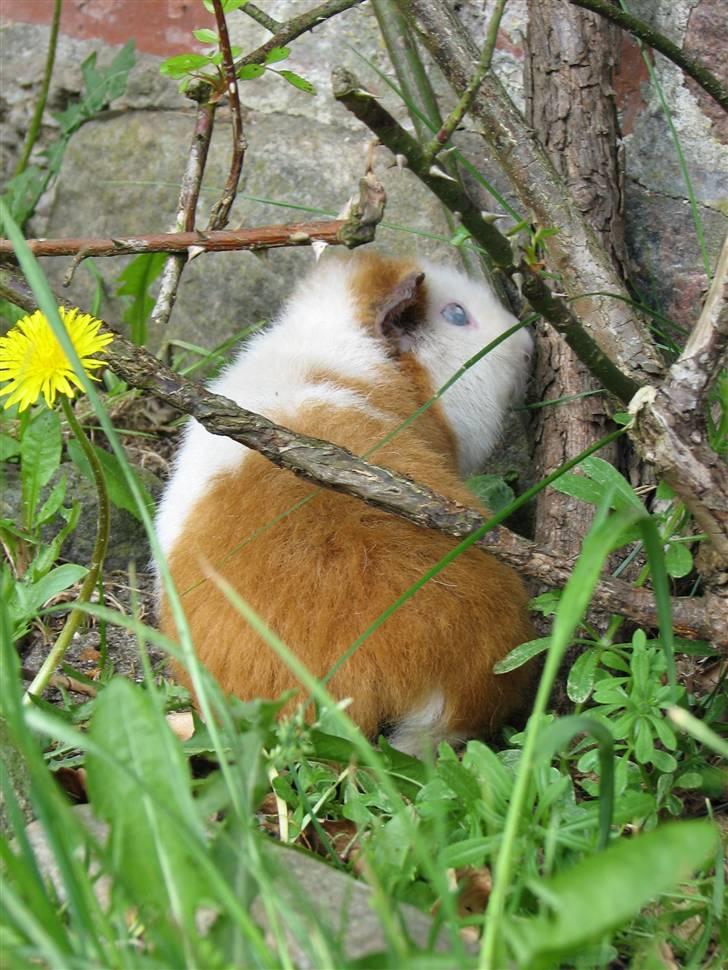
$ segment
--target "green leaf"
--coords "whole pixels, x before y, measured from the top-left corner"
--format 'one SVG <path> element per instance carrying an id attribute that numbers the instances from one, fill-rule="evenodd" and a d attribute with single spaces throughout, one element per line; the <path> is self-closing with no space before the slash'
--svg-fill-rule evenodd
<path id="1" fill-rule="evenodd" d="M 671 501 L 675 496 L 675 491 L 664 481 L 659 483 L 655 492 L 655 498 L 662 501 Z"/>
<path id="2" fill-rule="evenodd" d="M 650 759 L 651 763 L 660 771 L 664 773 L 671 773 L 677 771 L 677 762 L 673 755 L 659 749 L 654 749 Z"/>
<path id="3" fill-rule="evenodd" d="M 37 582 L 27 586 L 21 585 L 19 591 L 20 597 L 24 610 L 30 615 L 36 612 L 51 598 L 68 589 L 84 577 L 89 572 L 86 567 L 76 564 L 67 563 L 58 566 Z"/>
<path id="4" fill-rule="evenodd" d="M 201 28 L 192 31 L 194 37 L 200 42 L 205 44 L 218 45 L 219 41 L 218 34 L 213 30 L 206 28 Z"/>
<path id="5" fill-rule="evenodd" d="M 552 488 L 562 493 L 579 499 L 590 504 L 597 505 L 603 497 L 604 489 L 598 484 L 581 475 L 571 474 L 564 474 L 552 483 Z"/>
<path id="6" fill-rule="evenodd" d="M 280 76 L 284 78 L 291 85 L 309 94 L 313 95 L 317 94 L 315 88 L 310 82 L 293 72 L 286 70 L 275 71 Z"/>
<path id="7" fill-rule="evenodd" d="M 21 446 L 20 441 L 9 435 L 0 432 L 0 462 L 4 462 L 11 458 L 18 456 L 21 451 Z"/>
<path id="8" fill-rule="evenodd" d="M 222 7 L 224 15 L 244 6 L 249 0 L 223 0 Z M 214 8 L 212 0 L 203 0 L 203 4 L 208 11 L 212 13 L 214 12 Z"/>
<path id="9" fill-rule="evenodd" d="M 614 491 L 613 507 L 617 508 L 627 506 L 644 511 L 643 504 L 628 482 L 610 463 L 599 457 L 592 455 L 580 463 L 579 467 L 589 478 L 602 485 L 604 489 L 612 487 Z"/>
<path id="10" fill-rule="evenodd" d="M 635 756 L 641 764 L 652 763 L 654 754 L 656 754 L 651 726 L 645 717 L 639 717 L 635 723 L 634 732 L 634 738 Z"/>
<path id="11" fill-rule="evenodd" d="M 38 201 L 45 190 L 47 184 L 52 173 L 35 165 L 30 165 L 21 173 L 12 178 L 6 183 L 2 198 L 9 209 L 13 217 L 22 226 L 34 211 Z"/>
<path id="12" fill-rule="evenodd" d="M 52 519 L 56 514 L 63 503 L 65 497 L 67 480 L 65 474 L 62 474 L 57 482 L 52 489 L 38 513 L 36 519 L 36 525 L 41 526 Z"/>
<path id="13" fill-rule="evenodd" d="M 669 575 L 674 578 L 680 578 L 689 574 L 693 568 L 693 558 L 689 549 L 686 544 L 678 542 L 672 542 L 668 546 L 665 552 L 665 563 L 666 569 Z"/>
<path id="14" fill-rule="evenodd" d="M 85 91 L 81 102 L 82 118 L 73 120 L 74 127 L 78 127 L 82 120 L 93 116 L 103 109 L 111 102 L 123 94 L 126 88 L 128 75 L 136 60 L 134 40 L 130 40 L 115 56 L 108 68 L 100 70 L 96 68 L 96 53 L 92 53 L 81 65 L 81 69 L 85 86 Z M 66 129 L 65 134 L 71 134 L 70 130 Z"/>
<path id="15" fill-rule="evenodd" d="M 238 80 L 247 80 L 257 78 L 266 72 L 263 65 L 257 64 L 248 64 L 240 68 L 237 73 Z"/>
<path id="16" fill-rule="evenodd" d="M 567 684 L 567 693 L 570 699 L 576 703 L 583 703 L 590 697 L 594 684 L 596 668 L 599 657 L 598 652 L 593 649 L 588 649 L 580 655 L 570 669 Z"/>
<path id="17" fill-rule="evenodd" d="M 98 816 L 110 823 L 110 852 L 115 861 L 115 873 L 133 894 L 135 901 L 163 911 L 169 910 L 173 921 L 189 926 L 200 889 L 202 874 L 192 863 L 186 846 L 191 840 L 202 845 L 204 837 L 191 793 L 189 768 L 179 743 L 172 733 L 161 712 L 147 693 L 124 678 L 117 677 L 99 694 L 89 731 L 94 747 L 89 750 L 86 761 L 88 789 L 91 803 Z"/>
<path id="18" fill-rule="evenodd" d="M 92 445 L 102 468 L 110 500 L 116 507 L 124 509 L 140 520 L 140 515 L 137 505 L 117 458 L 112 454 L 96 446 Z M 89 481 L 93 482 L 93 474 L 89 464 L 78 442 L 69 440 L 68 450 L 72 459 L 82 473 Z M 130 470 L 149 510 L 153 507 L 153 500 L 139 474 L 130 465 Z"/>
<path id="19" fill-rule="evenodd" d="M 47 484 L 59 466 L 61 454 L 61 433 L 60 420 L 57 413 L 44 407 L 32 419 L 24 431 L 21 442 L 21 471 L 23 522 L 27 529 L 32 530 L 36 522 L 37 506 L 42 488 Z"/>
<path id="20" fill-rule="evenodd" d="M 132 341 L 138 345 L 144 345 L 147 340 L 147 322 L 155 303 L 154 299 L 149 292 L 150 288 L 162 272 L 167 258 L 167 253 L 153 253 L 149 254 L 137 254 L 119 275 L 116 296 L 131 297 L 131 301 L 122 314 L 122 318 L 130 327 Z"/>
<path id="21" fill-rule="evenodd" d="M 272 48 L 266 56 L 265 61 L 266 65 L 280 62 L 288 58 L 290 54 L 290 49 L 284 46 Z"/>
<path id="22" fill-rule="evenodd" d="M 501 476 L 488 474 L 474 476 L 467 480 L 466 485 L 481 502 L 493 513 L 497 513 L 514 501 L 516 495 L 511 488 Z"/>
<path id="23" fill-rule="evenodd" d="M 600 771 L 599 807 L 600 829 L 600 848 L 605 848 L 608 844 L 614 806 L 614 739 L 608 727 L 593 718 L 582 715 L 574 715 L 557 719 L 545 728 L 538 740 L 537 755 L 550 763 L 557 751 L 563 748 L 578 734 L 591 734 L 598 744 Z"/>
<path id="24" fill-rule="evenodd" d="M 534 639 L 521 644 L 508 653 L 504 658 L 496 663 L 493 669 L 496 674 L 502 674 L 518 668 L 537 655 L 546 651 L 550 642 L 550 637 Z"/>
<path id="25" fill-rule="evenodd" d="M 561 596 L 561 590 L 551 590 L 533 598 L 529 602 L 529 608 L 534 611 L 546 616 L 552 615 L 557 611 Z"/>
<path id="26" fill-rule="evenodd" d="M 212 57 L 201 54 L 188 53 L 171 57 L 162 62 L 159 69 L 161 74 L 176 79 L 195 72 L 213 63 Z"/>
<path id="27" fill-rule="evenodd" d="M 61 511 L 67 520 L 59 533 L 48 542 L 44 541 L 39 547 L 30 567 L 30 571 L 34 580 L 38 579 L 49 571 L 59 556 L 63 544 L 68 535 L 76 528 L 80 514 L 80 503 L 75 501 L 70 509 Z"/>
<path id="28" fill-rule="evenodd" d="M 539 886 L 538 896 L 545 901 L 539 914 L 527 919 L 510 918 L 506 933 L 521 965 L 535 968 L 562 961 L 565 955 L 617 929 L 633 917 L 654 898 L 678 885 L 712 857 L 717 845 L 717 832 L 714 824 L 704 821 L 670 822 L 649 833 L 628 839 L 622 839 L 604 851 L 589 856 Z"/>
<path id="29" fill-rule="evenodd" d="M 701 787 L 703 783 L 703 778 L 701 774 L 696 772 L 687 772 L 678 777 L 675 783 L 675 787 L 682 789 L 697 789 Z"/>
<path id="30" fill-rule="evenodd" d="M 450 757 L 441 757 L 437 766 L 437 774 L 455 794 L 460 802 L 467 807 L 468 811 L 475 812 L 477 806 L 483 797 L 479 784 L 473 776 L 461 763 L 450 748 Z"/>

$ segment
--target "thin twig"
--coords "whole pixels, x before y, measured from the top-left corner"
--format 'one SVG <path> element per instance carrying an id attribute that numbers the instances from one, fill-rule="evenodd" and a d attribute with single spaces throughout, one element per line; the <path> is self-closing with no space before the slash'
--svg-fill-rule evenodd
<path id="1" fill-rule="evenodd" d="M 229 173 L 221 197 L 212 209 L 207 230 L 221 230 L 228 224 L 230 211 L 235 199 L 244 161 L 246 143 L 241 113 L 237 77 L 232 55 L 228 30 L 221 0 L 212 0 L 217 24 L 220 47 L 223 59 L 223 68 L 231 113 L 233 150 Z"/>
<path id="2" fill-rule="evenodd" d="M 728 112 L 728 88 L 699 60 L 686 53 L 679 47 L 653 27 L 607 0 L 568 0 L 574 5 L 594 12 L 618 25 L 653 49 L 660 53 L 679 67 L 695 81 Z"/>
<path id="3" fill-rule="evenodd" d="M 492 60 L 496 45 L 498 32 L 507 0 L 496 0 L 496 5 L 488 26 L 487 35 L 478 65 L 471 79 L 455 107 L 433 139 L 425 147 L 425 159 L 431 165 L 437 155 L 447 144 L 469 110 L 473 100 L 491 66 Z"/>
<path id="4" fill-rule="evenodd" d="M 42 82 L 32 119 L 26 137 L 21 155 L 15 170 L 15 176 L 21 174 L 26 168 L 30 155 L 38 137 L 47 100 L 54 65 L 59 27 L 63 0 L 55 0 L 49 38 L 48 49 Z"/>
<path id="5" fill-rule="evenodd" d="M 342 237 L 342 231 L 350 225 L 350 220 L 332 220 L 316 222 L 273 225 L 240 230 L 200 231 L 156 234 L 117 238 L 64 238 L 52 240 L 38 239 L 28 241 L 35 256 L 62 256 L 75 255 L 80 259 L 143 253 L 166 252 L 175 253 L 186 252 L 191 249 L 209 252 L 259 250 L 307 245 L 319 240 L 332 244 L 350 244 Z M 0 240 L 0 255 L 11 256 L 13 246 L 6 240 Z"/>
<path id="6" fill-rule="evenodd" d="M 195 227 L 196 210 L 214 124 L 216 105 L 205 100 L 198 107 L 194 132 L 181 185 L 175 227 L 176 231 L 192 231 Z M 181 276 L 188 257 L 186 252 L 169 256 L 165 263 L 161 277 L 160 288 L 150 318 L 156 332 L 160 333 L 166 327 L 174 306 Z"/>
<path id="7" fill-rule="evenodd" d="M 97 688 L 64 674 L 53 674 L 48 682 L 48 686 L 86 695 L 94 698 L 97 694 Z M 26 667 L 22 667 L 20 672 L 23 679 L 29 681 L 33 681 L 37 676 L 39 672 Z"/>
<path id="8" fill-rule="evenodd" d="M 417 524 L 456 538 L 470 535 L 485 523 L 482 513 L 452 501 L 395 472 L 369 463 L 330 443 L 299 435 L 243 408 L 172 371 L 150 353 L 115 333 L 115 338 L 106 355 L 110 368 L 129 384 L 149 392 L 199 421 L 211 433 L 228 436 L 264 455 L 268 460 L 319 486 L 338 490 Z M 477 544 L 503 561 L 552 588 L 563 586 L 572 572 L 573 562 L 521 537 L 501 525 L 480 539 Z M 681 636 L 711 640 L 718 644 L 728 644 L 728 626 L 725 622 L 725 604 L 719 597 L 708 593 L 703 597 L 674 597 L 671 601 L 674 626 Z M 608 578 L 597 585 L 593 601 L 594 608 L 626 616 L 647 627 L 658 626 L 654 597 L 650 590 L 632 588 L 628 582 Z M 35 298 L 17 269 L 0 265 L 0 296 L 31 312 L 37 307 Z"/>
<path id="9" fill-rule="evenodd" d="M 285 46 L 295 39 L 329 19 L 363 2 L 363 0 L 328 0 L 323 3 L 298 16 L 291 19 L 281 26 L 280 30 L 254 51 L 237 59 L 235 63 L 236 70 L 245 65 L 262 63 L 273 48 Z"/>
<path id="10" fill-rule="evenodd" d="M 254 4 L 252 2 L 248 2 L 241 8 L 242 12 L 246 14 L 252 19 L 271 33 L 275 34 L 281 30 L 284 25 L 270 16 Z"/>

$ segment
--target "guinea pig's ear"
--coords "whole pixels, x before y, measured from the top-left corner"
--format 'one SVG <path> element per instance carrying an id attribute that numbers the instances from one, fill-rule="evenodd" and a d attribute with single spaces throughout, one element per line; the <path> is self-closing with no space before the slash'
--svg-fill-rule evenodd
<path id="1" fill-rule="evenodd" d="M 413 333 L 423 318 L 424 310 L 424 273 L 420 271 L 412 271 L 401 277 L 377 307 L 374 322 L 375 332 L 386 340 L 396 354 L 411 350 Z"/>

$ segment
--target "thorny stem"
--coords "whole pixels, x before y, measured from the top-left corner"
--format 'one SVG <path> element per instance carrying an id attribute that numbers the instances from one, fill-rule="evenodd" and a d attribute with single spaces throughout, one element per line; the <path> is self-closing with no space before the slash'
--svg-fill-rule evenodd
<path id="1" fill-rule="evenodd" d="M 614 5 L 608 0 L 568 0 L 574 5 L 591 11 L 618 25 L 653 49 L 660 53 L 679 67 L 695 81 L 722 106 L 728 112 L 728 88 L 700 61 L 688 54 L 653 27 L 631 14 Z"/>
<path id="2" fill-rule="evenodd" d="M 61 256 L 76 255 L 76 262 L 92 256 L 100 257 L 159 252 L 182 253 L 192 248 L 211 252 L 219 251 L 255 250 L 308 244 L 320 238 L 332 245 L 342 241 L 336 236 L 348 220 L 330 220 L 305 223 L 282 224 L 238 230 L 197 231 L 174 233 L 163 233 L 117 238 L 93 238 L 28 239 L 29 248 L 35 256 Z M 0 256 L 12 257 L 12 246 L 8 240 L 0 239 Z"/>
<path id="3" fill-rule="evenodd" d="M 91 468 L 96 489 L 98 502 L 96 539 L 88 572 L 82 585 L 74 608 L 67 618 L 55 643 L 29 687 L 24 697 L 24 704 L 31 704 L 31 696 L 40 696 L 48 685 L 57 667 L 63 658 L 85 614 L 79 607 L 87 602 L 96 586 L 105 557 L 108 543 L 110 515 L 108 492 L 100 463 L 93 447 L 77 418 L 67 397 L 62 394 L 61 403 L 67 421 L 79 443 Z"/>
<path id="4" fill-rule="evenodd" d="M 236 60 L 235 65 L 236 70 L 245 65 L 262 63 L 272 48 L 285 46 L 303 34 L 311 30 L 320 24 L 346 10 L 363 2 L 363 0 L 326 0 L 328 1 L 292 19 L 281 25 L 277 33 L 256 50 Z"/>
<path id="5" fill-rule="evenodd" d="M 54 65 L 62 6 L 63 0 L 55 0 L 50 32 L 47 55 L 42 82 L 34 112 L 28 131 L 20 158 L 15 170 L 15 176 L 19 175 L 26 169 L 29 158 L 38 136 L 47 100 Z"/>
<path id="6" fill-rule="evenodd" d="M 215 230 L 224 228 L 229 220 L 230 211 L 234 202 L 244 161 L 246 146 L 240 107 L 239 93 L 235 67 L 232 55 L 228 29 L 220 0 L 212 0 L 217 24 L 221 52 L 223 57 L 223 67 L 232 119 L 233 151 L 229 174 L 221 197 L 214 207 L 211 213 L 208 229 Z"/>
<path id="7" fill-rule="evenodd" d="M 469 110 L 473 100 L 491 66 L 499 28 L 507 0 L 496 0 L 496 6 L 491 17 L 488 27 L 487 35 L 478 65 L 470 81 L 464 91 L 458 103 L 435 136 L 425 147 L 425 163 L 431 165 L 437 155 L 445 146 Z"/>

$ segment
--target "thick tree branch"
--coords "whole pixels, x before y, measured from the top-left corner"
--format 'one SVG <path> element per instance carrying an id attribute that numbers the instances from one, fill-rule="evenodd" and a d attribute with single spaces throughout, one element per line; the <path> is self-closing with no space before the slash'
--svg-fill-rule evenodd
<path id="1" fill-rule="evenodd" d="M 695 81 L 728 112 L 728 88 L 701 62 L 688 54 L 653 27 L 607 0 L 567 0 L 572 4 L 596 13 L 618 25 L 653 49 L 659 52 L 679 67 Z"/>
<path id="2" fill-rule="evenodd" d="M 699 319 L 689 337 L 683 352 L 678 360 L 670 369 L 668 383 L 676 405 L 684 414 L 697 412 L 704 402 L 705 393 L 720 369 L 726 366 L 726 353 L 728 342 L 728 234 L 722 248 L 712 283 Z"/>
<path id="3" fill-rule="evenodd" d="M 151 354 L 116 333 L 106 356 L 111 369 L 131 385 L 150 392 L 199 421 L 209 432 L 227 436 L 263 454 L 270 461 L 315 484 L 340 491 L 427 528 L 434 529 L 455 538 L 466 537 L 485 523 L 482 513 L 458 504 L 395 472 L 369 463 L 334 444 L 298 434 L 245 409 L 172 371 Z M 572 563 L 500 526 L 484 536 L 478 544 L 510 565 L 552 587 L 562 586 L 571 574 Z M 720 599 L 707 595 L 702 598 L 675 598 L 672 602 L 674 620 L 679 633 L 728 645 L 728 628 Z M 645 589 L 634 589 L 626 582 L 608 579 L 599 584 L 593 602 L 596 607 L 630 617 L 647 627 L 658 625 L 653 595 Z M 16 268 L 0 265 L 0 295 L 31 313 L 38 304 Z"/>
<path id="4" fill-rule="evenodd" d="M 684 501 L 710 539 L 724 564 L 728 564 L 728 469 L 722 459 L 707 445 L 704 415 L 705 393 L 712 379 L 725 364 L 728 339 L 728 237 L 723 246 L 713 282 L 700 317 L 681 356 L 671 368 L 666 381 L 658 388 L 643 388 L 629 406 L 637 421 L 632 436 L 643 457 L 652 462 Z"/>
<path id="5" fill-rule="evenodd" d="M 591 13 L 565 6 L 561 0 L 529 0 L 524 72 L 527 123 L 540 134 L 553 165 L 566 182 L 582 214 L 600 238 L 618 267 L 625 265 L 620 171 L 617 157 L 618 129 L 612 82 L 618 28 Z M 610 424 L 606 396 L 590 396 L 600 385 L 556 330 L 542 324 L 538 328 L 538 347 L 532 396 L 538 401 L 571 397 L 568 406 L 540 408 L 534 415 L 534 470 L 539 478 L 605 435 Z M 555 489 L 547 489 L 538 496 L 535 517 L 535 541 L 567 556 L 577 556 L 594 517 L 594 507 Z M 619 442 L 600 451 L 600 457 L 617 466 Z"/>
<path id="6" fill-rule="evenodd" d="M 522 290 L 532 307 L 559 331 L 577 354 L 610 392 L 626 403 L 638 389 L 637 383 L 619 369 L 599 346 L 597 333 L 593 336 L 585 329 L 564 300 L 554 295 L 539 275 L 523 262 L 514 266 L 510 242 L 494 225 L 486 220 L 458 183 L 431 168 L 422 148 L 396 121 L 371 94 L 363 89 L 353 75 L 339 67 L 332 72 L 334 96 L 377 135 L 381 142 L 394 153 L 406 157 L 410 170 L 453 212 L 458 212 L 462 222 L 478 244 L 488 252 L 497 267 L 510 275 L 519 271 L 524 278 Z"/>
<path id="7" fill-rule="evenodd" d="M 558 232 L 548 240 L 548 265 L 559 274 L 560 286 L 574 302 L 574 311 L 608 358 L 637 383 L 648 381 L 664 370 L 646 327 L 627 302 L 612 297 L 583 295 L 605 292 L 628 298 L 622 282 L 600 242 L 581 214 L 568 188 L 555 170 L 534 131 L 530 129 L 497 78 L 491 73 L 485 79 L 472 104 L 471 113 L 480 123 L 483 136 L 490 145 L 524 206 L 539 226 L 558 228 Z M 431 53 L 455 91 L 461 93 L 470 79 L 478 54 L 468 34 L 451 9 L 441 0 L 400 0 L 404 9 L 409 11 Z"/>
<path id="8" fill-rule="evenodd" d="M 251 2 L 247 2 L 240 10 L 254 20 L 260 25 L 273 34 L 281 30 L 283 25 L 278 21 L 271 17 L 266 13 Z"/>

